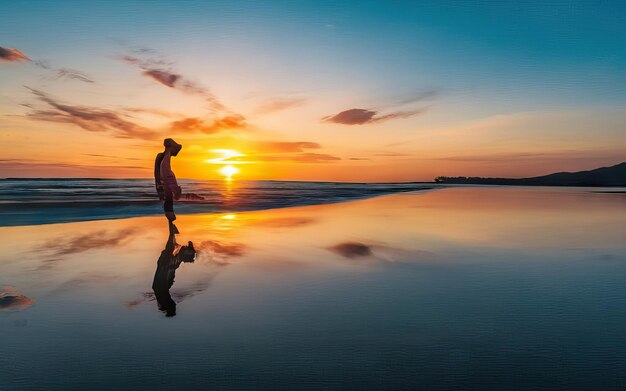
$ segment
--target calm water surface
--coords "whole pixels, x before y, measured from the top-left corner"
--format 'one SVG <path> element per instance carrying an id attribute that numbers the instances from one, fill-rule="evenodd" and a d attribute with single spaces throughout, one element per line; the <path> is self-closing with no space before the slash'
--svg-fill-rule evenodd
<path id="1" fill-rule="evenodd" d="M 195 263 L 182 263 L 176 270 L 173 286 L 156 297 L 152 288 L 158 261 L 168 242 L 168 226 L 162 216 L 62 224 L 0 228 L 0 287 L 0 332 L 3 338 L 0 359 L 0 390 L 44 390 L 303 389 L 625 389 L 626 377 L 626 195 L 597 193 L 590 189 L 458 188 L 387 196 L 345 203 L 240 213 L 178 216 L 176 243 L 192 241 L 198 252 Z M 175 316 L 165 316 L 163 293 L 176 303 Z"/>

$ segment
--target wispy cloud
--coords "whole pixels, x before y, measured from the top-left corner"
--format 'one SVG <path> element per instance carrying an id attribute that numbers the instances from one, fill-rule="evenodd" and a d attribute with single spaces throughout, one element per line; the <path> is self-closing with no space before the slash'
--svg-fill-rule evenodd
<path id="1" fill-rule="evenodd" d="M 147 70 L 143 72 L 144 75 L 152 78 L 162 84 L 171 88 L 176 88 L 176 83 L 181 79 L 180 75 L 160 70 L 153 69 Z"/>
<path id="2" fill-rule="evenodd" d="M 123 62 L 134 66 L 142 70 L 142 75 L 166 87 L 188 94 L 198 96 L 204 99 L 213 118 L 209 120 L 193 117 L 185 118 L 171 122 L 169 130 L 175 132 L 197 132 L 209 134 L 213 134 L 224 130 L 243 129 L 248 126 L 245 116 L 227 107 L 206 87 L 191 80 L 173 69 L 174 63 L 167 60 L 152 49 L 142 48 L 131 49 L 132 55 L 115 56 L 114 58 Z"/>
<path id="3" fill-rule="evenodd" d="M 117 168 L 140 169 L 145 169 L 145 166 L 106 165 L 100 165 L 96 166 L 57 162 L 29 159 L 0 159 L 0 167 L 3 169 L 9 169 L 23 166 L 28 167 L 40 167 L 63 168 L 70 168 L 93 169 L 97 168 L 106 169 Z M 86 154 L 86 156 L 104 156 L 106 155 Z M 118 158 L 121 159 L 126 159 L 130 160 L 134 158 Z"/>
<path id="4" fill-rule="evenodd" d="M 64 104 L 57 101 L 45 93 L 41 91 L 26 87 L 41 101 L 47 104 L 50 108 L 43 110 L 33 110 L 25 115 L 28 117 L 37 120 L 72 124 L 91 132 L 110 132 L 114 137 L 121 138 L 155 139 L 158 135 L 156 132 L 122 118 L 118 113 L 110 110 L 86 106 L 80 106 Z"/>
<path id="5" fill-rule="evenodd" d="M 94 83 L 93 79 L 84 73 L 73 69 L 67 68 L 56 68 L 51 65 L 48 61 L 42 60 L 36 60 L 32 62 L 36 66 L 40 68 L 54 72 L 57 79 L 75 80 L 87 83 Z"/>
<path id="6" fill-rule="evenodd" d="M 0 159 L 0 170 L 2 177 L 45 177 L 50 176 L 54 177 L 65 176 L 111 177 L 119 177 L 121 173 L 135 177 L 149 174 L 149 165 L 115 165 L 111 164 L 105 165 L 91 165 L 29 159 Z"/>
<path id="7" fill-rule="evenodd" d="M 19 50 L 14 48 L 8 48 L 0 47 L 0 61 L 11 62 L 32 61 L 29 57 Z"/>
<path id="8" fill-rule="evenodd" d="M 81 289 L 92 289 L 97 284 L 109 284 L 114 281 L 119 279 L 121 275 L 109 273 L 92 273 L 84 272 L 62 283 L 52 290 L 52 293 L 63 293 L 74 290 Z"/>
<path id="9" fill-rule="evenodd" d="M 308 98 L 302 97 L 275 97 L 269 99 L 262 103 L 257 107 L 255 111 L 259 114 L 267 114 L 271 113 L 301 106 L 308 102 Z"/>
<path id="10" fill-rule="evenodd" d="M 151 52 L 142 52 L 136 54 L 144 56 L 140 57 L 129 55 L 115 56 L 114 58 L 126 63 L 137 67 L 141 69 L 143 75 L 167 87 L 191 94 L 198 95 L 205 98 L 212 110 L 224 111 L 226 109 L 216 96 L 211 93 L 208 89 L 184 77 L 180 74 L 172 70 L 173 63 L 166 60 L 161 57 L 154 56 Z M 144 55 L 149 53 L 149 57 Z"/>
<path id="11" fill-rule="evenodd" d="M 411 104 L 428 100 L 431 100 L 437 97 L 441 94 L 441 89 L 429 89 L 427 90 L 419 91 L 416 93 L 399 101 L 397 105 L 404 105 Z"/>
<path id="12" fill-rule="evenodd" d="M 102 158 L 108 158 L 118 160 L 127 160 L 144 161 L 145 159 L 133 157 L 128 157 L 118 156 L 99 154 L 81 154 L 84 156 L 88 156 Z"/>
<path id="13" fill-rule="evenodd" d="M 149 108 L 127 107 L 122 109 L 123 111 L 128 113 L 139 114 L 149 114 L 155 116 L 161 117 L 168 118 L 182 117 L 184 115 L 177 113 L 160 109 Z M 133 115 L 129 114 L 127 115 Z"/>
<path id="14" fill-rule="evenodd" d="M 304 152 L 296 155 L 289 156 L 289 160 L 300 163 L 325 163 L 342 159 L 340 157 L 331 155 L 323 153 Z"/>
<path id="15" fill-rule="evenodd" d="M 394 152 L 383 152 L 379 153 L 376 153 L 372 156 L 391 157 L 402 157 L 411 156 L 410 154 Z"/>
<path id="16" fill-rule="evenodd" d="M 213 240 L 205 240 L 207 241 L 202 241 L 198 247 L 198 251 L 207 250 L 211 251 L 216 254 L 220 254 L 229 257 L 238 257 L 244 255 L 246 247 L 244 244 L 238 243 L 226 243 Z"/>
<path id="17" fill-rule="evenodd" d="M 47 241 L 39 248 L 39 251 L 44 252 L 53 257 L 58 257 L 85 252 L 91 250 L 113 247 L 117 247 L 126 243 L 134 238 L 134 235 L 138 230 L 132 227 L 114 231 L 106 230 L 100 230 L 83 234 L 76 235 L 71 237 L 64 237 L 54 238 Z"/>
<path id="18" fill-rule="evenodd" d="M 83 82 L 90 83 L 95 83 L 90 77 L 83 73 L 79 71 L 74 70 L 67 68 L 62 68 L 57 70 L 57 77 L 61 79 L 71 79 Z"/>
<path id="19" fill-rule="evenodd" d="M 425 112 L 428 108 L 422 108 L 405 111 L 398 111 L 387 114 L 380 115 L 378 111 L 366 109 L 355 108 L 346 110 L 339 113 L 322 118 L 322 122 L 327 122 L 348 125 L 358 125 L 371 124 L 396 119 L 409 118 Z"/>
<path id="20" fill-rule="evenodd" d="M 431 100 L 435 98 L 440 94 L 440 90 L 436 89 L 430 89 L 415 93 L 410 96 L 390 105 L 384 105 L 385 109 L 374 109 L 354 108 L 342 111 L 336 114 L 330 115 L 322 118 L 322 122 L 350 125 L 361 125 L 378 123 L 396 119 L 403 119 L 412 117 L 426 112 L 429 107 L 409 107 L 427 100 Z"/>
<path id="21" fill-rule="evenodd" d="M 324 163 L 341 160 L 342 158 L 328 154 L 315 153 L 307 152 L 295 154 L 290 154 L 271 156 L 267 155 L 263 156 L 257 156 L 253 157 L 258 161 L 267 162 L 272 162 L 285 161 L 301 163 Z"/>
<path id="22" fill-rule="evenodd" d="M 182 132 L 186 133 L 195 132 L 199 132 L 209 134 L 213 134 L 224 130 L 241 129 L 245 128 L 247 124 L 245 119 L 243 116 L 236 114 L 231 114 L 207 122 L 203 119 L 192 117 L 172 122 L 169 127 L 169 130 L 173 132 Z"/>
<path id="23" fill-rule="evenodd" d="M 506 162 L 515 162 L 519 163 L 528 162 L 541 162 L 578 161 L 582 162 L 589 161 L 606 161 L 612 159 L 619 161 L 624 158 L 624 152 L 619 150 L 611 150 L 605 149 L 603 150 L 571 150 L 553 151 L 531 152 L 509 152 L 474 155 L 466 155 L 448 156 L 426 159 L 421 160 L 437 160 L 461 162 L 493 163 L 498 164 Z"/>
<path id="24" fill-rule="evenodd" d="M 222 242 L 215 240 L 204 240 L 197 246 L 198 258 L 203 259 L 209 263 L 221 265 L 228 265 L 228 258 L 239 257 L 244 255 L 247 249 L 247 246 L 241 243 L 232 243 Z"/>
<path id="25" fill-rule="evenodd" d="M 133 239 L 137 229 L 135 228 L 128 228 L 115 231 L 100 230 L 84 234 L 81 234 L 70 237 L 61 237 L 48 240 L 34 251 L 44 254 L 44 258 L 41 263 L 35 270 L 48 270 L 53 268 L 65 258 L 65 256 L 86 252 L 91 250 L 121 246 Z"/>
<path id="26" fill-rule="evenodd" d="M 255 150 L 268 153 L 277 153 L 298 152 L 302 152 L 307 149 L 320 149 L 321 145 L 315 142 L 301 141 L 294 142 L 276 141 L 258 141 L 253 144 L 252 147 Z"/>
<path id="27" fill-rule="evenodd" d="M 373 122 L 374 117 L 377 115 L 377 112 L 372 110 L 354 108 L 352 109 L 346 110 L 334 115 L 327 116 L 322 119 L 325 122 L 331 122 L 350 125 L 363 124 Z"/>

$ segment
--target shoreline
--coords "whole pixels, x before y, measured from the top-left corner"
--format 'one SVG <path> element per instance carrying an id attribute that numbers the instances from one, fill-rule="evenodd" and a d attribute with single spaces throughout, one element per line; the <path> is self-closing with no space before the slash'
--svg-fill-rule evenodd
<path id="1" fill-rule="evenodd" d="M 79 222 L 117 220 L 141 217 L 152 217 L 162 215 L 162 207 L 159 201 L 143 200 L 131 201 L 113 200 L 62 202 L 40 201 L 18 202 L 0 202 L 0 227 L 16 227 L 71 223 Z M 457 189 L 500 189 L 523 190 L 576 191 L 609 195 L 619 195 L 626 194 L 626 187 L 591 187 L 535 186 L 479 185 L 436 185 L 421 188 L 403 189 L 397 189 L 389 191 L 332 198 L 321 197 L 314 199 L 298 198 L 291 194 L 286 193 L 273 202 L 262 204 L 255 203 L 243 204 L 232 204 L 213 202 L 184 200 L 179 202 L 175 208 L 177 216 L 191 215 L 236 213 L 285 209 L 299 207 L 344 203 L 400 194 L 415 194 L 426 193 L 434 190 Z"/>
<path id="2" fill-rule="evenodd" d="M 0 203 L 0 228 L 11 227 L 22 227 L 97 221 L 118 220 L 146 217 L 153 217 L 163 215 L 161 201 L 142 201 L 131 203 L 123 203 L 108 200 L 101 203 L 109 204 L 100 209 L 100 215 L 75 215 L 74 213 L 82 211 L 75 205 L 80 204 L 93 205 L 99 201 L 53 203 L 49 202 L 37 203 Z M 443 186 L 434 186 L 406 191 L 401 190 L 379 194 L 374 194 L 348 198 L 296 203 L 279 206 L 238 207 L 215 207 L 208 203 L 193 201 L 182 201 L 175 205 L 176 216 L 197 215 L 211 215 L 248 212 L 278 210 L 301 207 L 345 203 L 400 194 L 416 194 L 447 188 Z M 46 213 L 45 216 L 38 214 L 33 215 L 32 205 L 43 206 L 41 213 Z M 128 209 L 137 206 L 146 206 L 154 210 L 134 211 Z M 25 213 L 17 214 L 11 219 L 9 213 L 20 208 L 24 209 Z M 108 207 L 109 211 L 102 211 Z"/>

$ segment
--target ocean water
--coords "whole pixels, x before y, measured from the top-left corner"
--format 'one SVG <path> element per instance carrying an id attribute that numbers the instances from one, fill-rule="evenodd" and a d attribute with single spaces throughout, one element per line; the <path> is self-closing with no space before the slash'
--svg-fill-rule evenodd
<path id="1" fill-rule="evenodd" d="M 175 316 L 168 316 L 152 287 L 159 271 L 157 265 L 171 238 L 165 219 L 161 216 L 0 228 L 0 390 L 473 390 L 625 390 L 626 383 L 626 194 L 593 189 L 480 187 L 402 193 L 338 203 L 256 211 L 179 215 L 175 240 L 181 244 L 193 243 L 197 251 L 195 262 L 179 264 L 168 292 L 175 304 Z"/>
<path id="2" fill-rule="evenodd" d="M 153 179 L 79 179 L 0 179 L 0 226 L 26 225 L 119 218 L 162 214 L 162 208 L 155 191 Z M 195 194 L 194 199 L 183 199 L 175 204 L 176 213 L 201 213 L 254 210 L 339 202 L 392 193 L 427 189 L 437 185 L 410 183 L 344 183 L 322 182 L 266 181 L 204 181 L 183 179 L 179 181 L 184 194 Z"/>

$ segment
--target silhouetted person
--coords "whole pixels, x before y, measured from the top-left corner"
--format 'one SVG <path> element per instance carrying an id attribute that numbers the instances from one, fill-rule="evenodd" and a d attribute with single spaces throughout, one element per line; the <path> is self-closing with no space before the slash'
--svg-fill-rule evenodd
<path id="1" fill-rule="evenodd" d="M 159 199 L 164 201 L 163 209 L 166 216 L 170 222 L 176 219 L 173 208 L 173 201 L 180 198 L 182 190 L 178 184 L 175 175 L 171 168 L 171 157 L 177 155 L 183 147 L 170 138 L 164 139 L 164 151 L 156 155 L 154 170 L 155 185 Z"/>
<path id="2" fill-rule="evenodd" d="M 176 304 L 172 298 L 169 291 L 174 282 L 175 272 L 182 262 L 186 262 L 190 263 L 194 262 L 196 252 L 191 241 L 186 245 L 182 246 L 176 243 L 176 235 L 178 231 L 175 225 L 170 220 L 169 225 L 169 235 L 165 247 L 157 261 L 157 268 L 154 277 L 152 286 L 159 310 L 164 312 L 167 317 L 176 316 Z"/>

